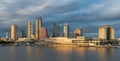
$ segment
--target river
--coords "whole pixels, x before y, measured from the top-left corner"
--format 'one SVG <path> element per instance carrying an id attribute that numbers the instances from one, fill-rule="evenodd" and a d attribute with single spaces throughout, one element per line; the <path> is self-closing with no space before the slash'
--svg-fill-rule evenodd
<path id="1" fill-rule="evenodd" d="M 0 60 L 3 61 L 120 61 L 120 49 L 114 48 L 103 48 L 87 47 L 55 47 L 49 48 L 51 47 L 46 47 L 30 46 L 16 46 L 18 47 L 12 46 L 1 46 L 0 49 Z"/>

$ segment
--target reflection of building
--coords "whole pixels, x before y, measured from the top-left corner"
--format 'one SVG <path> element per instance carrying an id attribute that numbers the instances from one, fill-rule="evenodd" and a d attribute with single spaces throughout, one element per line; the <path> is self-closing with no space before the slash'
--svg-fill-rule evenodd
<path id="1" fill-rule="evenodd" d="M 27 33 L 28 31 L 27 35 L 28 39 L 32 39 L 33 31 L 33 23 L 34 22 L 30 21 L 28 23 Z"/>
<path id="2" fill-rule="evenodd" d="M 103 39 L 108 40 L 114 39 L 114 28 L 108 25 L 105 25 L 99 28 L 99 39 Z"/>
<path id="3" fill-rule="evenodd" d="M 58 31 L 59 33 L 58 28 L 58 27 L 56 22 L 54 22 L 53 25 L 53 37 L 58 37 L 59 35 Z"/>
<path id="4" fill-rule="evenodd" d="M 78 28 L 74 30 L 74 35 L 75 37 L 82 36 L 83 36 L 83 30 Z"/>
<path id="5" fill-rule="evenodd" d="M 41 35 L 40 30 L 42 26 L 42 18 L 40 16 L 36 21 L 36 39 L 39 40 L 40 38 L 40 33 Z"/>
<path id="6" fill-rule="evenodd" d="M 44 27 L 42 27 L 40 31 L 41 35 L 40 33 L 40 39 L 48 38 L 47 37 L 47 29 Z"/>
<path id="7" fill-rule="evenodd" d="M 65 23 L 63 27 L 63 35 L 64 37 L 68 37 L 69 35 L 69 25 Z"/>
<path id="8" fill-rule="evenodd" d="M 13 25 L 15 24 L 11 25 L 11 37 L 12 41 L 16 41 L 18 38 L 18 34 L 17 25 Z"/>

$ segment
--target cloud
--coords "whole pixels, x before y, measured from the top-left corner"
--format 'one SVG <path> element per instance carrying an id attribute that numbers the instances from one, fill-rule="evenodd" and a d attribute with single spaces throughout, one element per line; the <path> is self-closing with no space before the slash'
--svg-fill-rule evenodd
<path id="1" fill-rule="evenodd" d="M 107 24 L 111 25 L 117 29 L 117 33 L 119 29 L 119 27 L 118 27 L 120 20 L 120 7 L 119 9 L 120 3 L 119 5 L 120 1 L 119 0 L 113 1 L 115 0 L 91 0 L 93 1 L 89 0 L 28 0 L 30 1 L 24 0 L 14 0 L 16 1 L 10 0 L 1 0 L 0 5 L 0 26 L 4 25 L 4 27 L 0 27 L 1 30 L 0 31 L 3 32 L 5 31 L 3 30 L 9 31 L 11 31 L 7 29 L 11 27 L 9 26 L 12 24 L 16 24 L 20 27 L 18 28 L 24 28 L 22 27 L 26 26 L 28 20 L 36 21 L 37 17 L 42 16 L 43 18 L 44 26 L 46 26 L 50 32 L 51 31 L 52 31 L 52 23 L 55 21 L 59 23 L 60 24 L 60 28 L 62 28 L 62 25 L 66 22 L 71 26 L 71 30 L 78 27 L 83 28 L 85 33 L 90 34 L 94 33 L 94 31 L 96 36 L 96 34 L 99 26 L 106 24 Z M 25 26 L 21 26 L 22 23 Z M 51 26 L 48 27 L 48 25 L 51 25 Z"/>
<path id="2" fill-rule="evenodd" d="M 91 5 L 89 8 L 85 9 L 86 10 L 85 13 L 89 15 L 89 18 L 90 16 L 92 20 L 96 19 L 105 20 L 103 19 L 107 20 L 120 19 L 119 17 L 120 15 L 119 10 L 120 12 L 119 4 L 120 6 L 119 2 L 120 4 L 120 1 L 119 0 L 113 1 L 115 0 L 107 0 L 107 1 L 103 3 L 99 3 Z M 84 13 L 83 12 L 83 14 L 84 14 Z"/>
<path id="3" fill-rule="evenodd" d="M 2 3 L 8 4 L 12 4 L 17 2 L 19 0 L 12 1 L 14 0 L 2 0 Z"/>
<path id="4" fill-rule="evenodd" d="M 17 13 L 21 15 L 30 15 L 31 14 L 39 11 L 39 12 L 43 10 L 49 3 L 50 2 L 45 2 L 45 3 L 37 5 L 37 6 L 32 5 L 27 7 L 23 9 L 18 11 Z"/>

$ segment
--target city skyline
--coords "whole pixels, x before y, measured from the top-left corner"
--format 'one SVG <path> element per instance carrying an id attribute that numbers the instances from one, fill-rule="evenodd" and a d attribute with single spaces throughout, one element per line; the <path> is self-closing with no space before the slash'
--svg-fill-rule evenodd
<path id="1" fill-rule="evenodd" d="M 43 23 L 46 28 L 52 33 L 53 29 L 52 24 L 56 21 L 59 25 L 61 29 L 64 23 L 68 23 L 70 26 L 70 32 L 71 32 L 76 28 L 82 28 L 85 36 L 94 37 L 98 37 L 98 30 L 99 26 L 106 25 L 110 25 L 114 27 L 116 32 L 116 37 L 120 37 L 120 26 L 119 28 L 120 21 L 119 10 L 120 12 L 119 5 L 120 0 L 113 1 L 115 0 L 105 0 L 107 1 L 102 0 L 98 1 L 94 0 L 91 1 L 87 0 L 83 1 L 85 0 L 65 0 L 61 1 L 57 0 L 37 0 L 37 2 L 35 1 L 29 0 L 31 1 L 18 0 L 14 1 L 10 0 L 1 0 L 0 5 L 1 9 L 0 10 L 0 26 L 3 26 L 4 24 L 4 27 L 0 27 L 0 37 L 5 37 L 6 32 L 9 32 L 10 34 L 10 28 L 11 24 L 17 24 L 19 29 L 24 29 L 28 20 L 30 20 L 34 22 L 36 21 L 36 17 L 37 19 L 40 15 L 43 19 Z M 59 4 L 56 4 L 56 2 L 59 2 Z M 34 8 L 34 10 L 31 9 Z M 48 26 L 49 24 L 49 28 Z"/>
<path id="2" fill-rule="evenodd" d="M 13 37 L 15 40 L 16 36 L 18 38 L 22 37 L 23 39 L 25 36 L 23 38 L 23 35 L 27 35 L 26 38 L 31 39 L 37 39 L 38 40 L 46 38 L 49 36 L 50 37 L 54 37 L 56 36 L 52 36 L 55 34 L 56 35 L 57 34 L 58 34 L 60 30 L 57 30 L 50 32 L 48 34 L 48 30 L 47 30 L 45 26 L 44 28 L 44 23 L 42 26 L 42 17 L 40 17 L 34 22 L 33 23 L 30 19 L 28 22 L 25 29 L 26 29 L 24 32 L 23 28 L 21 32 L 18 31 L 18 26 L 14 24 L 11 25 L 11 30 L 10 35 L 8 32 L 7 31 L 5 35 L 7 36 L 4 36 L 8 38 L 10 36 L 12 40 Z M 101 25 L 103 26 L 99 26 L 98 31 L 98 37 L 95 37 L 101 39 L 106 39 L 111 40 L 116 39 L 115 31 L 114 27 L 113 27 L 110 25 Z M 84 31 L 82 29 L 78 28 L 74 29 L 74 31 L 73 32 L 70 32 L 70 29 L 69 24 L 65 23 L 64 23 L 63 27 L 61 28 L 63 28 L 60 34 L 57 36 L 56 37 L 70 37 L 83 36 L 87 36 L 85 35 L 84 35 Z M 58 25 L 56 22 L 53 22 L 53 30 L 55 29 L 55 26 Z M 58 29 L 60 28 L 58 27 L 56 27 Z M 37 21 L 40 20 L 40 22 Z M 32 26 L 35 25 L 37 26 Z M 56 32 L 56 34 L 55 33 L 53 32 Z M 69 33 L 73 33 L 71 34 Z M 87 37 L 89 37 L 88 35 Z M 24 33 L 25 32 L 27 33 Z M 19 35 L 20 34 L 22 35 Z"/>
<path id="3" fill-rule="evenodd" d="M 120 0 L 0 0 L 0 53 L 1 55 L 0 60 L 3 61 L 120 61 L 119 55 L 120 49 Z"/>
<path id="4" fill-rule="evenodd" d="M 29 35 L 29 32 L 31 32 L 32 31 L 32 33 L 31 36 L 26 36 L 27 38 L 31 38 L 31 36 L 33 37 L 33 35 L 36 37 L 36 31 L 38 27 L 35 26 L 38 26 L 36 22 L 38 21 L 39 18 L 41 18 L 42 19 L 42 17 L 41 16 L 37 18 L 37 20 L 33 22 L 34 21 L 28 20 L 27 24 L 25 25 L 26 28 L 24 29 L 25 30 L 25 32 L 28 32 L 24 34 Z M 65 37 L 64 34 L 65 31 L 64 29 L 66 29 L 64 26 L 66 26 L 67 25 L 68 26 L 68 30 L 66 32 L 68 32 L 68 36 L 67 37 L 71 36 L 71 34 L 70 33 L 72 33 L 72 35 L 74 35 L 74 31 L 76 28 L 74 28 L 72 31 L 70 31 L 71 30 L 71 27 L 70 28 L 68 23 L 65 23 L 63 24 L 61 29 L 58 27 L 57 28 L 60 29 L 60 30 L 58 30 L 57 32 L 60 33 L 60 34 L 57 36 L 58 38 L 59 36 L 64 36 Z M 96 37 L 92 37 L 88 35 L 85 35 L 85 32 L 82 30 L 83 32 L 82 32 L 82 35 L 87 36 L 87 37 L 91 37 L 91 38 L 99 38 L 99 28 L 101 28 L 103 26 L 104 27 L 104 26 L 110 26 L 114 28 L 113 26 L 105 24 L 105 25 L 102 25 L 98 27 L 97 30 L 98 32 Z M 18 28 L 18 31 L 17 31 L 18 32 L 18 37 L 22 37 L 23 36 L 23 33 L 20 32 L 23 31 L 23 29 Z M 53 32 L 54 32 L 54 26 L 52 27 L 53 31 L 50 32 L 49 30 L 47 32 L 49 32 L 49 33 L 47 33 L 48 36 L 52 36 L 55 37 L 53 36 Z M 8 33 L 8 37 L 12 37 L 10 36 L 11 35 L 11 32 L 6 32 L 4 37 L 6 37 L 6 33 Z M 18 27 L 20 27 L 17 24 L 11 24 L 11 25 L 14 25 Z M 119 37 L 116 37 L 116 34 L 115 34 L 115 36 L 114 36 L 115 38 L 119 38 Z M 53 25 L 55 24 L 55 22 L 53 22 Z M 43 24 L 43 29 L 45 24 Z M 48 29 L 45 26 L 46 30 Z M 115 32 L 114 33 L 116 33 L 116 30 L 114 30 Z M 42 20 L 41 20 L 41 24 L 42 24 Z M 58 23 L 56 25 L 60 25 Z M 40 26 L 39 28 L 41 28 L 41 25 Z M 72 36 L 73 38 L 74 36 Z M 81 28 L 81 29 L 83 29 Z M 67 33 L 66 34 L 67 35 Z M 93 35 L 95 35 L 93 34 Z M 71 25 L 70 25 L 71 26 Z M 20 30 L 19 29 L 20 29 Z M 25 29 L 26 29 L 26 30 Z M 10 31 L 10 30 L 9 30 Z M 30 31 L 31 30 L 31 31 Z M 40 31 L 40 30 L 39 30 Z M 61 31 L 60 31 L 61 30 Z M 59 32 L 58 32 L 59 31 Z M 61 33 L 60 33 L 61 32 Z M 39 33 L 40 34 L 40 33 Z M 70 35 L 69 35 L 70 34 Z"/>

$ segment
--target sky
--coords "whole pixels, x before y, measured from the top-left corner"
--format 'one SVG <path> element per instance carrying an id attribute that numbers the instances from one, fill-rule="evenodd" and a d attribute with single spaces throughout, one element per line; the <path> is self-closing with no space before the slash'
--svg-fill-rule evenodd
<path id="1" fill-rule="evenodd" d="M 10 26 L 11 24 L 15 24 L 18 25 L 19 32 L 21 29 L 25 29 L 25 28 L 27 25 L 27 21 L 31 21 L 35 22 L 37 18 L 41 16 L 42 17 L 43 25 L 44 26 L 48 29 L 49 33 L 52 33 L 53 26 L 53 22 L 57 22 L 59 25 L 61 30 L 64 23 L 68 23 L 70 27 L 70 32 L 74 32 L 72 31 L 76 28 L 82 28 L 84 32 L 84 35 L 90 37 L 98 37 L 98 29 L 99 27 L 107 24 L 112 26 L 116 29 L 115 30 L 116 37 L 120 37 L 120 6 L 120 0 L 1 0 L 0 3 L 0 37 L 4 37 L 6 32 L 9 32 L 10 34 Z"/>

